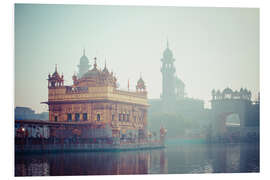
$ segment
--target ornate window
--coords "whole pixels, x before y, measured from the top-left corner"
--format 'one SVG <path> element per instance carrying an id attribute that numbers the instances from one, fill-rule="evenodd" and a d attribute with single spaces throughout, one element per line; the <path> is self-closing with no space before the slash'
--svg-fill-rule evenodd
<path id="1" fill-rule="evenodd" d="M 119 113 L 119 121 L 122 121 L 121 117 L 121 113 Z"/>
<path id="2" fill-rule="evenodd" d="M 80 115 L 81 114 L 77 113 L 75 115 L 75 121 L 79 121 L 80 119 Z"/>
<path id="3" fill-rule="evenodd" d="M 100 121 L 100 114 L 98 112 L 97 117 L 97 121 Z"/>
<path id="4" fill-rule="evenodd" d="M 87 113 L 83 113 L 83 120 L 86 121 L 87 121 Z"/>
<path id="5" fill-rule="evenodd" d="M 123 121 L 126 121 L 126 116 L 127 115 L 123 114 Z"/>
<path id="6" fill-rule="evenodd" d="M 69 113 L 67 115 L 67 121 L 71 122 L 72 120 L 72 115 L 73 114 Z"/>

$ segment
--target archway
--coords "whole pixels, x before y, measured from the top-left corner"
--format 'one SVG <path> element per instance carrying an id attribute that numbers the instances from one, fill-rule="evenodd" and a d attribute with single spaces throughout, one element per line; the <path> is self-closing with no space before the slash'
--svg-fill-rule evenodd
<path id="1" fill-rule="evenodd" d="M 240 119 L 240 118 L 239 114 L 235 113 L 232 113 L 228 115 L 227 116 L 225 120 L 225 123 L 226 127 L 233 126 L 240 126 L 240 122 L 241 124 Z"/>
<path id="2" fill-rule="evenodd" d="M 228 115 L 225 121 L 226 130 L 225 137 L 228 142 L 239 142 L 241 134 L 240 132 L 241 122 L 239 114 L 235 113 L 231 113 L 233 114 Z"/>
<path id="3" fill-rule="evenodd" d="M 240 130 L 241 124 L 240 115 L 236 112 L 222 112 L 224 113 L 220 113 L 216 119 L 217 120 L 216 123 L 215 127 L 216 133 L 217 131 L 216 137 L 218 141 L 235 142 L 239 141 L 240 135 Z"/>
<path id="4" fill-rule="evenodd" d="M 212 140 L 220 137 L 224 139 L 229 135 L 239 133 L 241 140 L 245 136 L 246 122 L 249 117 L 249 112 L 252 107 L 251 92 L 246 89 L 240 89 L 240 91 L 235 90 L 234 92 L 231 88 L 226 88 L 222 91 L 218 90 L 217 91 L 213 90 L 212 93 L 212 99 L 211 101 L 212 113 L 211 134 Z"/>

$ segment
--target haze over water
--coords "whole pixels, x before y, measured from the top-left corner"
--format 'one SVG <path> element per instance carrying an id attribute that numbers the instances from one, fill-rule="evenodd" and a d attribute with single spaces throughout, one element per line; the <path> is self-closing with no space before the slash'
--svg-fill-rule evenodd
<path id="1" fill-rule="evenodd" d="M 66 84 L 71 85 L 73 72 L 78 71 L 77 67 L 84 47 L 92 65 L 94 56 L 98 57 L 98 67 L 103 68 L 106 59 L 108 68 L 116 73 L 121 87 L 126 89 L 130 78 L 130 87 L 134 88 L 141 72 L 146 83 L 150 98 L 159 98 L 161 91 L 161 75 L 160 70 L 162 54 L 166 46 L 166 39 L 169 38 L 169 47 L 174 53 L 176 73 L 185 83 L 188 96 L 205 100 L 208 107 L 212 89 L 223 89 L 228 86 L 238 90 L 242 87 L 250 89 L 255 98 L 259 90 L 259 9 L 249 8 L 191 8 L 169 7 L 147 7 L 70 5 L 38 5 L 16 4 L 15 9 L 15 106 L 28 106 L 39 112 L 48 110 L 47 106 L 39 103 L 47 100 L 47 76 L 54 71 L 54 66 L 58 63 L 58 71 L 64 74 Z"/>
<path id="2" fill-rule="evenodd" d="M 211 145 L 207 144 L 175 144 L 171 143 L 166 149 L 137 151 L 117 152 L 88 152 L 37 154 L 29 155 L 16 155 L 15 168 L 15 176 L 42 176 L 85 175 L 104 175 L 127 174 L 176 174 L 199 173 L 228 173 L 251 172 L 260 172 L 259 159 L 259 148 L 258 144 L 215 144 Z"/>

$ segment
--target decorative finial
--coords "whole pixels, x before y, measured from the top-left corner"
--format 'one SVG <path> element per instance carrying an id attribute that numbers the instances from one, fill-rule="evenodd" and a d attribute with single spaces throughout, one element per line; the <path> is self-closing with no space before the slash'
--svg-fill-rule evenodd
<path id="1" fill-rule="evenodd" d="M 167 39 L 167 48 L 169 48 L 168 36 Z"/>
<path id="2" fill-rule="evenodd" d="M 129 78 L 128 80 L 128 92 L 129 90 L 130 85 L 129 82 Z"/>
<path id="3" fill-rule="evenodd" d="M 107 68 L 106 65 L 106 57 L 105 60 L 105 70 Z"/>
<path id="4" fill-rule="evenodd" d="M 55 64 L 55 72 L 57 72 L 57 64 Z"/>
<path id="5" fill-rule="evenodd" d="M 85 47 L 83 50 L 83 56 L 85 56 Z"/>
<path id="6" fill-rule="evenodd" d="M 142 78 L 142 73 L 140 71 L 140 78 Z"/>

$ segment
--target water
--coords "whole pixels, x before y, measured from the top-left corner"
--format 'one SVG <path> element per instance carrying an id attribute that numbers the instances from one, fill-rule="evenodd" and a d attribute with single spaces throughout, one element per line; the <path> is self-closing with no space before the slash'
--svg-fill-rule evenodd
<path id="1" fill-rule="evenodd" d="M 119 152 L 89 152 L 67 153 L 34 154 L 32 155 L 15 155 L 15 176 L 50 176 L 73 175 L 104 175 L 127 174 L 166 174 L 201 173 L 227 173 L 250 172 L 259 172 L 259 146 L 256 144 L 233 144 L 227 145 L 213 144 L 213 145 L 193 143 L 183 143 L 179 144 L 175 143 L 169 143 L 166 149 L 137 151 Z"/>

